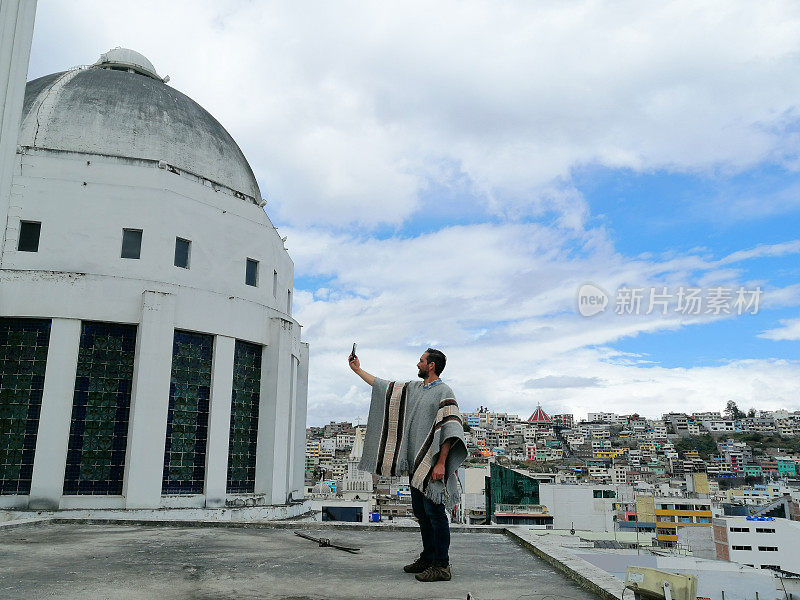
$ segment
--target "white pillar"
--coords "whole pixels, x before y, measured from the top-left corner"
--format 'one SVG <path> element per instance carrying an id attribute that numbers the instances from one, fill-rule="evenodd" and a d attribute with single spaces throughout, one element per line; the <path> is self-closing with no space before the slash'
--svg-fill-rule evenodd
<path id="1" fill-rule="evenodd" d="M 214 344 L 212 368 L 212 379 L 210 397 L 208 432 L 206 454 L 205 507 L 219 507 L 225 505 L 227 486 L 228 451 L 229 445 L 235 342 L 234 338 L 216 335 Z"/>
<path id="2" fill-rule="evenodd" d="M 171 294 L 146 290 L 142 296 L 142 313 L 137 335 L 125 472 L 123 490 L 127 508 L 156 508 L 160 506 L 170 386 L 174 329 L 175 297 Z"/>
<path id="3" fill-rule="evenodd" d="M 287 498 L 294 490 L 293 486 L 295 469 L 296 464 L 294 451 L 296 434 L 296 399 L 297 385 L 298 359 L 292 354 L 289 361 L 290 367 L 289 381 L 288 406 L 286 453 L 286 475 L 285 486 Z"/>
<path id="4" fill-rule="evenodd" d="M 292 322 L 281 318 L 274 318 L 270 320 L 269 344 L 262 355 L 262 377 L 261 382 L 257 444 L 255 493 L 265 493 L 270 504 L 285 504 L 287 499 L 286 483 L 289 404 L 291 365 L 291 334 Z"/>
<path id="5" fill-rule="evenodd" d="M 308 343 L 300 343 L 296 381 L 295 404 L 295 435 L 294 456 L 295 466 L 290 490 L 296 490 L 293 499 L 303 498 L 305 486 L 305 433 L 307 417 L 307 398 L 308 382 L 309 348 Z"/>
<path id="6" fill-rule="evenodd" d="M 52 319 L 39 423 L 38 427 L 28 508 L 52 510 L 58 509 L 63 489 L 71 417 L 81 329 L 81 320 L 56 318 Z"/>
<path id="7" fill-rule="evenodd" d="M 2 265 L 2 248 L 4 247 L 5 231 L 13 173 L 13 166 L 16 162 L 16 152 L 34 25 L 37 0 L 0 0 L 0 222 L 3 233 L 0 242 L 0 265 Z"/>

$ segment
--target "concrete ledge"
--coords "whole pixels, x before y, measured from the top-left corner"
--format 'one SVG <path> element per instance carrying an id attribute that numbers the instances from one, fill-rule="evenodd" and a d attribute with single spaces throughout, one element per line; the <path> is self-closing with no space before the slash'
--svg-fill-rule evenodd
<path id="1" fill-rule="evenodd" d="M 297 519 L 310 511 L 307 500 L 285 505 L 274 505 L 255 507 L 218 508 L 214 509 L 198 508 L 119 509 L 75 508 L 47 511 L 43 510 L 18 510 L 0 511 L 0 523 L 4 517 L 11 516 L 13 521 L 35 516 L 69 520 L 82 519 L 88 522 L 114 520 L 125 522 L 135 521 L 152 524 L 167 521 L 180 522 L 188 526 L 197 523 L 228 523 L 233 521 L 246 522 L 261 522 Z"/>
<path id="2" fill-rule="evenodd" d="M 47 524 L 52 522 L 52 519 L 48 516 L 41 517 L 34 517 L 17 519 L 8 521 L 0 522 L 0 531 L 6 531 L 18 528 Z"/>
<path id="3" fill-rule="evenodd" d="M 565 549 L 542 540 L 540 536 L 533 534 L 524 528 L 518 527 L 509 527 L 504 529 L 507 536 L 531 551 L 540 558 L 560 571 L 583 588 L 588 590 L 607 600 L 621 600 L 624 589 L 624 582 L 586 561 L 574 555 Z"/>
<path id="4" fill-rule="evenodd" d="M 214 527 L 227 528 L 282 529 L 294 529 L 309 530 L 322 529 L 345 530 L 374 531 L 417 531 L 418 527 L 414 525 L 386 525 L 343 522 L 295 521 L 291 520 L 271 521 L 202 521 L 196 520 L 162 519 L 157 520 L 138 518 L 134 515 L 129 518 L 97 518 L 81 516 L 66 517 L 61 510 L 57 516 L 47 518 L 48 521 L 57 524 L 68 524 L 72 523 L 106 525 L 127 525 L 206 528 Z M 501 534 L 505 533 L 505 527 L 499 526 L 467 526 L 453 525 L 450 533 L 480 533 Z"/>

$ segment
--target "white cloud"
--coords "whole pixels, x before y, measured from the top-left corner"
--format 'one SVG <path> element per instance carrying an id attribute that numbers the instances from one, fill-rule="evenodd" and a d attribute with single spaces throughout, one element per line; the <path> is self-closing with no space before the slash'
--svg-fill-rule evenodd
<path id="1" fill-rule="evenodd" d="M 348 371 L 346 357 L 353 341 L 358 341 L 363 367 L 379 376 L 403 379 L 415 377 L 414 365 L 425 347 L 441 345 L 450 359 L 444 376 L 453 384 L 465 409 L 481 405 L 526 414 L 539 400 L 548 411 L 567 410 L 582 414 L 603 405 L 609 410 L 657 415 L 665 405 L 671 410 L 713 408 L 730 398 L 745 406 L 798 405 L 794 395 L 800 388 L 800 365 L 770 360 L 728 362 L 723 354 L 718 365 L 689 368 L 665 368 L 647 356 L 621 354 L 607 346 L 621 339 L 700 325 L 722 318 L 749 318 L 732 316 L 657 314 L 619 316 L 610 309 L 604 314 L 585 319 L 576 314 L 576 295 L 579 285 L 589 280 L 602 282 L 609 291 L 628 281 L 643 286 L 690 285 L 696 277 L 739 284 L 725 268 L 717 279 L 711 261 L 691 256 L 676 256 L 664 261 L 628 260 L 610 250 L 600 231 L 580 232 L 548 228 L 533 224 L 484 225 L 450 227 L 430 234 L 386 240 L 316 231 L 288 230 L 298 272 L 331 279 L 324 287 L 337 290 L 337 294 L 298 294 L 295 312 L 311 345 L 314 377 L 310 384 L 310 415 L 319 422 L 334 417 L 339 396 L 346 399 L 350 418 L 366 414 L 368 390 Z M 659 336 L 651 336 L 653 355 L 659 355 Z M 574 247 L 589 247 L 576 258 Z M 433 274 L 425 268 L 435 264 Z"/>
<path id="2" fill-rule="evenodd" d="M 800 318 L 796 319 L 780 320 L 781 327 L 765 331 L 757 336 L 763 338 L 777 341 L 784 340 L 800 340 Z"/>
<path id="3" fill-rule="evenodd" d="M 571 388 L 597 387 L 602 385 L 602 381 L 596 377 L 579 377 L 563 375 L 549 375 L 529 380 L 525 382 L 523 388 L 528 389 Z"/>
<path id="4" fill-rule="evenodd" d="M 784 287 L 766 290 L 763 297 L 762 306 L 766 308 L 776 308 L 800 305 L 800 284 L 792 284 Z"/>
<path id="5" fill-rule="evenodd" d="M 720 260 L 718 264 L 723 265 L 742 261 L 755 258 L 771 257 L 782 256 L 788 254 L 795 254 L 800 252 L 800 240 L 792 240 L 794 241 L 776 244 L 764 244 L 752 249 L 734 252 Z"/>

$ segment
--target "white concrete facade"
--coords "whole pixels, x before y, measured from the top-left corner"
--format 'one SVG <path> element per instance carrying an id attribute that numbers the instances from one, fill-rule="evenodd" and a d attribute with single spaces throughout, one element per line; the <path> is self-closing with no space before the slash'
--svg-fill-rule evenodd
<path id="1" fill-rule="evenodd" d="M 262 347 L 261 380 L 254 493 L 267 504 L 280 505 L 302 498 L 304 441 L 308 369 L 308 346 L 300 341 L 300 325 L 290 316 L 294 266 L 279 236 L 264 211 L 262 200 L 195 174 L 172 168 L 156 157 L 135 158 L 21 145 L 11 156 L 11 202 L 0 205 L 3 241 L 0 263 L 0 318 L 29 318 L 51 320 L 51 332 L 30 495 L 0 495 L 0 508 L 59 509 L 69 508 L 154 509 L 169 507 L 220 508 L 242 496 L 226 493 L 235 343 L 239 340 Z M 62 494 L 81 326 L 86 321 L 136 325 L 136 343 L 122 495 L 116 496 Z M 203 493 L 176 496 L 162 494 L 174 331 L 208 334 L 214 338 Z M 19 228 L 22 221 L 42 223 L 38 251 L 18 251 Z M 123 229 L 142 231 L 140 259 L 121 258 Z M 174 266 L 176 237 L 191 241 L 189 268 Z M 246 260 L 258 261 L 257 285 L 245 284 Z M 25 52 L 7 53 L 5 37 L 0 44 L 4 64 L 27 59 Z M 115 136 L 115 131 L 99 131 L 87 134 Z M 2 10 L 16 3 L 3 0 Z M 124 72 L 123 77 L 144 77 Z M 246 163 L 237 172 L 248 172 Z"/>
<path id="2" fill-rule="evenodd" d="M 558 529 L 572 529 L 594 531 L 614 531 L 614 517 L 616 513 L 614 505 L 617 501 L 615 487 L 601 484 L 595 485 L 540 484 L 539 489 L 539 502 L 548 508 L 548 512 L 553 516 L 553 528 Z"/>
<path id="3" fill-rule="evenodd" d="M 759 569 L 778 569 L 800 575 L 800 522 L 779 518 L 749 518 L 744 516 L 728 517 L 714 519 L 714 541 L 717 547 L 717 557 Z M 727 557 L 721 547 L 727 546 Z"/>

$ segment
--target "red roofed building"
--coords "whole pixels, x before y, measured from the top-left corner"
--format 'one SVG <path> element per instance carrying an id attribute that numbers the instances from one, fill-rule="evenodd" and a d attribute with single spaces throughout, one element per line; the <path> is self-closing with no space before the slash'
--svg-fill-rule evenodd
<path id="1" fill-rule="evenodd" d="M 541 428 L 546 428 L 552 426 L 552 418 L 550 417 L 542 410 L 540 405 L 537 405 L 536 411 L 531 415 L 527 421 L 536 425 Z"/>

